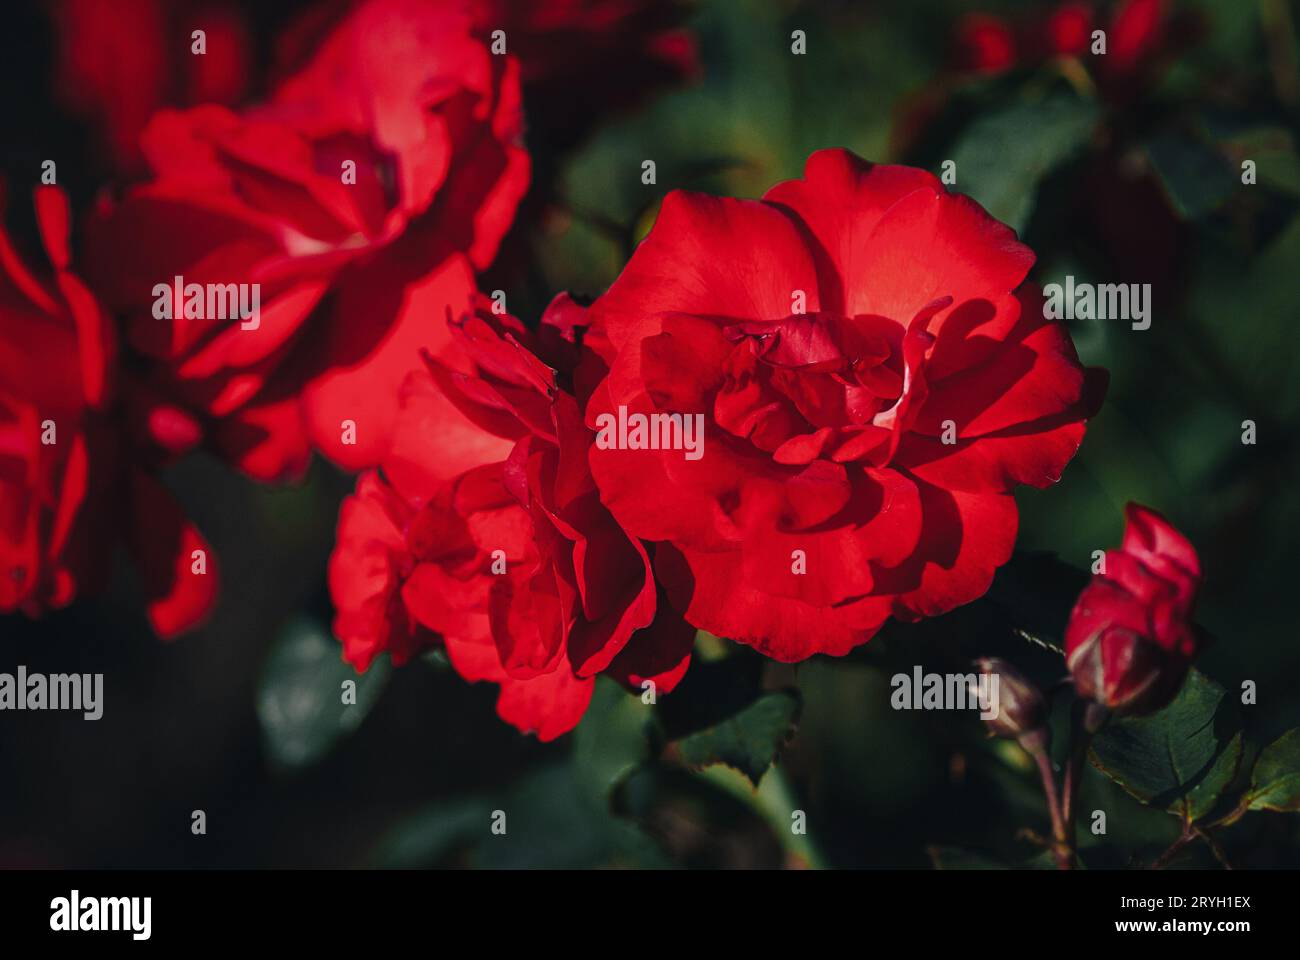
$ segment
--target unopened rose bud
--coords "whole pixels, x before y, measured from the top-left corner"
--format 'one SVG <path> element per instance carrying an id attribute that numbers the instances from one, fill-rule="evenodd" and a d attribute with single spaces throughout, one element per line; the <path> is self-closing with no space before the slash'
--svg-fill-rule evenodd
<path id="1" fill-rule="evenodd" d="M 1082 697 L 1104 705 L 1118 714 L 1149 714 L 1165 705 L 1177 691 L 1187 670 L 1187 661 L 1170 655 L 1154 643 L 1129 630 L 1112 628 L 1099 631 L 1075 646 L 1068 661 L 1077 692 Z"/>
<path id="2" fill-rule="evenodd" d="M 981 703 L 982 707 L 989 707 L 988 714 L 980 714 L 994 736 L 1018 740 L 1030 753 L 1046 749 L 1048 743 L 1047 708 L 1045 699 L 1040 690 L 1009 662 L 999 658 L 982 658 L 974 662 L 981 676 L 976 689 L 988 696 L 988 704 Z"/>
<path id="3" fill-rule="evenodd" d="M 1177 692 L 1198 649 L 1198 634 L 1189 618 L 1201 576 L 1196 550 L 1161 515 L 1131 503 L 1126 510 L 1127 524 L 1122 548 L 1106 552 L 1105 572 L 1097 575 L 1079 596 L 1066 632 L 1066 658 L 1078 694 L 1118 714 L 1146 714 L 1164 707 Z"/>

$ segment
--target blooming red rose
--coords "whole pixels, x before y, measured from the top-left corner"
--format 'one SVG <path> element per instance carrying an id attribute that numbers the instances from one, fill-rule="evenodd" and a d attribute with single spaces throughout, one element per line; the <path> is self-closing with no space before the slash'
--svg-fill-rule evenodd
<path id="1" fill-rule="evenodd" d="M 157 462 L 135 454 L 150 433 L 173 439 L 183 436 L 185 426 L 142 390 L 113 376 L 114 339 L 101 307 L 70 268 L 69 213 L 65 195 L 55 187 L 41 187 L 35 194 L 37 221 L 51 269 L 49 277 L 38 276 L 23 263 L 6 234 L 0 231 L 0 613 L 20 610 L 32 616 L 67 603 L 106 578 L 116 539 L 125 539 L 140 571 L 151 625 L 164 638 L 189 628 L 205 616 L 216 594 L 217 573 L 207 545 L 148 467 Z"/>
<path id="2" fill-rule="evenodd" d="M 586 407 L 589 426 L 617 412 L 623 418 L 677 414 L 703 419 L 703 455 L 677 449 L 638 449 L 630 429 L 625 444 L 596 443 L 590 454 L 603 502 L 631 535 L 657 542 L 656 567 L 671 599 L 694 626 L 753 645 L 774 658 L 790 662 L 818 653 L 842 654 L 870 637 L 889 616 L 910 620 L 941 613 L 980 596 L 1013 548 L 1018 517 L 1011 491 L 1019 484 L 1050 485 L 1076 451 L 1103 382 L 1084 372 L 1064 326 L 1043 317 L 1042 298 L 1021 285 L 1035 257 L 1007 228 L 923 170 L 870 164 L 840 149 L 810 156 L 803 179 L 778 184 L 758 202 L 675 192 L 666 197 L 655 226 L 611 288 L 590 309 L 594 345 L 604 338 L 609 372 Z"/>
<path id="3" fill-rule="evenodd" d="M 237 113 L 215 105 L 157 115 L 144 135 L 144 147 L 155 177 L 106 211 L 91 233 L 88 254 L 96 287 L 114 309 L 126 314 L 129 342 L 156 362 L 154 386 L 197 414 L 214 446 L 259 480 L 295 474 L 305 467 L 309 443 L 348 469 L 375 464 L 386 447 L 396 412 L 394 384 L 417 365 L 420 347 L 438 347 L 447 334 L 435 318 L 468 309 L 474 295 L 473 272 L 489 263 L 528 181 L 528 157 L 518 142 L 522 126 L 516 63 L 494 55 L 471 32 L 471 20 L 452 0 L 369 0 L 340 22 L 303 70 L 284 82 L 270 102 Z M 257 286 L 259 317 L 233 317 L 212 294 L 239 286 L 247 307 Z M 193 285 L 218 310 L 158 290 L 179 276 L 182 293 Z"/>
<path id="4" fill-rule="evenodd" d="M 1193 546 L 1162 515 L 1132 502 L 1126 508 L 1126 528 L 1120 549 L 1106 552 L 1103 571 L 1094 576 L 1077 601 L 1065 634 L 1067 661 L 1080 695 L 1122 713 L 1149 713 L 1165 705 L 1175 695 L 1201 640 L 1190 618 L 1201 578 L 1199 559 Z"/>
<path id="5" fill-rule="evenodd" d="M 336 547 L 330 562 L 330 585 L 337 611 L 335 626 L 347 660 L 362 670 L 383 650 L 398 664 L 440 640 L 454 668 L 469 681 L 489 680 L 502 686 L 497 710 L 506 721 L 547 741 L 574 727 L 587 707 L 596 673 L 606 672 L 632 687 L 652 679 L 660 692 L 670 691 L 686 670 L 694 634 L 669 608 L 660 610 L 647 549 L 623 530 L 601 504 L 586 463 L 591 437 L 571 389 L 575 350 L 547 350 L 513 318 L 494 316 L 482 305 L 477 313 L 455 323 L 454 345 L 406 381 L 393 445 L 378 472 L 365 472 L 341 510 Z M 579 307 L 561 296 L 548 313 L 543 331 L 559 347 Z M 563 373 L 537 359 L 541 351 L 551 356 Z"/>

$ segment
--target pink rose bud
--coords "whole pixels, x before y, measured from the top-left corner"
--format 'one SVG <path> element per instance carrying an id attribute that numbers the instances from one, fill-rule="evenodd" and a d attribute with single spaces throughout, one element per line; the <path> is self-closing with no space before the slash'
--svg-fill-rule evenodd
<path id="1" fill-rule="evenodd" d="M 1048 742 L 1047 711 L 1046 701 L 1041 691 L 1018 670 L 1007 661 L 999 658 L 981 658 L 974 662 L 981 675 L 989 678 L 986 689 L 991 689 L 996 677 L 996 713 L 984 720 L 993 735 L 1000 738 L 1017 739 L 1031 752 L 1046 748 Z"/>

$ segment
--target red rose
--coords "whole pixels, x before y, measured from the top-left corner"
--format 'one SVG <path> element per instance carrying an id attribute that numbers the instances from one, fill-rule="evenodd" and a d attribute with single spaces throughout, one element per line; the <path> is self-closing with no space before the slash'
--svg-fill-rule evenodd
<path id="1" fill-rule="evenodd" d="M 552 152 L 568 150 L 609 116 L 637 105 L 661 87 L 697 77 L 701 70 L 694 34 L 682 26 L 692 10 L 688 4 L 675 0 L 465 0 L 477 35 L 492 46 L 501 41 L 509 55 L 518 60 L 528 108 L 530 137 Z M 354 5 L 350 0 L 328 0 L 311 5 L 276 37 L 275 76 L 301 60 L 317 38 Z"/>
<path id="2" fill-rule="evenodd" d="M 1163 42 L 1168 19 L 1167 0 L 1124 0 L 1112 15 L 1106 56 L 1102 64 L 1103 72 L 1114 75 L 1131 75 L 1143 65 L 1141 61 L 1158 51 Z"/>
<path id="3" fill-rule="evenodd" d="M 954 37 L 955 57 L 958 68 L 976 73 L 987 74 L 1000 73 L 1014 66 L 1017 56 L 1015 36 L 1011 27 L 1002 19 L 993 15 L 981 13 L 972 13 L 963 16 L 957 24 Z"/>
<path id="4" fill-rule="evenodd" d="M 1177 20 L 1171 17 L 1168 0 L 1123 0 L 1114 7 L 1106 27 L 1106 53 L 1086 57 L 1091 49 L 1096 20 L 1092 4 L 1067 0 L 1042 16 L 1022 17 L 1013 26 L 995 15 L 971 13 L 959 19 L 952 33 L 957 68 L 978 74 L 993 74 L 1005 71 L 1018 63 L 1035 66 L 1052 57 L 1083 57 L 1106 98 L 1120 105 L 1135 99 L 1148 88 L 1169 55 L 1193 37 L 1195 16 L 1187 16 Z"/>
<path id="5" fill-rule="evenodd" d="M 591 306 L 593 345 L 605 337 L 609 373 L 586 407 L 589 426 L 613 415 L 702 414 L 704 446 L 698 460 L 687 449 L 613 449 L 598 436 L 590 461 L 602 500 L 631 535 L 657 542 L 656 568 L 672 600 L 697 627 L 753 645 L 776 659 L 793 662 L 817 653 L 843 654 L 872 635 L 889 616 L 910 620 L 941 613 L 980 596 L 1012 551 L 1017 525 L 1014 486 L 1052 484 L 1078 447 L 1103 380 L 1086 376 L 1063 325 L 1043 318 L 1042 299 L 1020 286 L 1035 258 L 1008 228 L 922 170 L 869 164 L 840 149 L 810 156 L 804 179 L 778 184 L 758 202 L 675 192 L 666 197 L 655 226 L 609 291 Z"/>
<path id="6" fill-rule="evenodd" d="M 210 549 L 134 447 L 152 433 L 178 440 L 185 426 L 133 384 L 112 377 L 113 334 L 98 303 L 70 268 L 68 204 L 58 188 L 42 186 L 35 194 L 37 221 L 52 271 L 48 279 L 36 276 L 22 262 L 6 235 L 0 232 L 0 613 L 21 610 L 31 616 L 62 605 L 104 581 L 117 538 L 126 539 L 141 575 L 150 623 L 165 638 L 196 625 L 206 614 L 216 595 L 217 571 Z"/>
<path id="7" fill-rule="evenodd" d="M 1094 72 L 1102 93 L 1117 106 L 1128 105 L 1152 93 L 1163 71 L 1189 48 L 1200 42 L 1205 28 L 1203 19 L 1197 11 L 1185 7 L 1175 13 L 1169 0 L 1123 0 L 1113 10 L 1107 32 L 1107 53 L 1093 58 Z"/>
<path id="8" fill-rule="evenodd" d="M 1048 50 L 1053 56 L 1080 56 L 1090 49 L 1094 13 L 1091 4 L 1080 2 L 1067 2 L 1055 8 L 1047 18 L 1045 31 Z"/>
<path id="9" fill-rule="evenodd" d="M 335 626 L 347 660 L 362 670 L 383 650 L 398 664 L 440 639 L 454 668 L 469 681 L 489 680 L 502 686 L 497 711 L 509 722 L 548 741 L 574 727 L 587 707 L 595 674 L 605 671 L 631 687 L 652 679 L 661 693 L 672 689 L 687 667 L 694 632 L 666 608 L 656 621 L 656 588 L 646 548 L 622 529 L 600 503 L 586 463 L 591 439 L 570 386 L 571 363 L 556 359 L 564 374 L 543 364 L 535 355 L 542 347 L 517 321 L 480 311 L 455 324 L 454 346 L 407 379 L 392 447 L 378 472 L 365 473 L 341 510 L 336 547 L 330 562 L 330 586 L 337 610 Z M 542 332 L 557 334 L 580 307 L 557 297 Z"/>
<path id="10" fill-rule="evenodd" d="M 1159 513 L 1131 502 L 1126 508 L 1126 528 L 1120 549 L 1106 552 L 1103 571 L 1095 576 L 1079 597 L 1066 630 L 1066 657 L 1079 694 L 1123 713 L 1149 713 L 1165 705 L 1175 695 L 1201 643 L 1190 618 L 1202 575 L 1196 549 Z"/>
<path id="11" fill-rule="evenodd" d="M 105 213 L 90 236 L 89 253 L 96 285 L 113 308 L 127 315 L 127 334 L 134 348 L 158 361 L 155 385 L 201 416 L 214 446 L 259 480 L 296 474 L 305 467 L 309 443 L 348 469 L 375 464 L 386 447 L 396 412 L 394 384 L 417 365 L 420 347 L 438 347 L 446 332 L 429 319 L 468 309 L 474 296 L 473 271 L 489 263 L 527 184 L 528 156 L 517 142 L 522 128 L 516 65 L 510 58 L 491 56 L 456 3 L 415 0 L 371 0 L 342 20 L 302 71 L 284 82 L 271 102 L 239 113 L 213 106 L 156 115 L 143 139 L 154 177 Z M 257 289 L 261 317 L 229 319 L 230 310 L 195 310 L 156 288 L 177 278 L 208 296 L 239 283 L 247 307 Z"/>

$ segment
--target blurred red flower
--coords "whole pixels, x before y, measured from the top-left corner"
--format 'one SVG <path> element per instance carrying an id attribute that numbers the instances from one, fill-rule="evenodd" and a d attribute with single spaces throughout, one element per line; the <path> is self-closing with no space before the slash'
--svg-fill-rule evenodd
<path id="1" fill-rule="evenodd" d="M 381 651 L 400 664 L 420 650 L 441 641 L 454 668 L 468 681 L 488 680 L 501 686 L 498 713 L 515 726 L 548 741 L 574 727 L 588 706 L 595 675 L 604 671 L 632 688 L 652 679 L 660 693 L 670 691 L 687 669 L 694 632 L 672 610 L 659 604 L 647 548 L 625 532 L 601 504 L 586 462 L 592 434 L 584 427 L 572 387 L 576 349 L 564 338 L 582 309 L 562 295 L 550 308 L 536 338 L 510 316 L 494 316 L 486 304 L 454 325 L 456 337 L 441 357 L 427 357 L 427 370 L 410 374 L 402 391 L 402 410 L 381 472 L 365 472 L 341 510 L 329 580 L 337 612 L 335 626 L 347 660 L 363 671 Z"/>
<path id="2" fill-rule="evenodd" d="M 1200 649 L 1200 636 L 1191 622 L 1192 610 L 1202 576 L 1196 549 L 1164 517 L 1144 506 L 1131 503 L 1126 508 L 1126 526 L 1121 548 L 1105 552 L 1104 567 L 1083 591 L 1074 608 L 1065 636 L 1067 661 L 1079 693 L 1121 713 L 1148 713 L 1163 707 L 1177 693 L 1190 663 Z"/>
<path id="3" fill-rule="evenodd" d="M 1091 139 L 1076 189 L 1071 192 L 1070 224 L 1060 235 L 1078 238 L 1089 251 L 1102 251 L 1110 269 L 1127 282 L 1149 282 L 1162 302 L 1178 295 L 1173 287 L 1185 260 L 1186 232 L 1161 183 L 1147 159 L 1145 137 L 1134 137 L 1134 131 L 1149 130 L 1150 118 L 1141 116 L 1163 70 L 1199 37 L 1204 28 L 1195 10 L 1177 10 L 1166 0 L 1124 0 L 1106 5 L 1067 0 L 1042 13 L 986 27 L 990 35 L 1011 29 L 1018 39 L 991 44 L 996 50 L 1012 44 L 1017 67 L 1039 67 L 1064 56 L 1078 59 L 1067 71 L 1078 87 L 1092 87 L 1106 106 L 1105 119 Z M 945 72 L 899 103 L 893 126 L 891 153 L 901 156 L 921 155 L 939 120 L 955 108 L 954 94 L 968 78 L 960 74 L 989 72 L 958 56 L 958 73 Z M 952 32 L 959 48 L 974 35 L 969 18 L 961 20 Z M 1106 53 L 1092 54 L 1093 33 L 1099 29 L 1106 35 Z M 1001 70 L 1009 66 L 1000 56 L 986 60 Z"/>
<path id="4" fill-rule="evenodd" d="M 1114 8 L 1110 21 L 1107 52 L 1104 58 L 1100 58 L 1099 69 L 1102 75 L 1117 84 L 1131 83 L 1154 65 L 1150 62 L 1161 54 L 1167 35 L 1170 13 L 1168 0 L 1126 0 Z"/>
<path id="5" fill-rule="evenodd" d="M 1044 34 L 1050 54 L 1056 56 L 1080 56 L 1090 48 L 1091 37 L 1095 15 L 1091 4 L 1082 2 L 1067 2 L 1056 7 L 1046 19 Z"/>
<path id="6" fill-rule="evenodd" d="M 1000 17 L 983 13 L 972 13 L 964 16 L 959 20 L 954 31 L 954 56 L 958 69 L 983 74 L 993 74 L 1009 69 L 1017 63 L 1017 53 L 1015 35 L 1009 24 Z"/>
<path id="7" fill-rule="evenodd" d="M 659 88 L 697 77 L 701 69 L 694 34 L 682 26 L 691 8 L 680 0 L 465 0 L 462 8 L 470 13 L 477 37 L 494 48 L 500 45 L 521 64 L 521 78 L 527 102 L 530 136 L 554 153 L 569 149 L 603 121 L 653 95 Z M 323 0 L 304 11 L 276 38 L 276 74 L 293 70 L 336 21 L 356 5 L 354 0 Z"/>
<path id="8" fill-rule="evenodd" d="M 40 187 L 35 194 L 37 222 L 52 274 L 40 278 L 23 263 L 7 235 L 0 231 L 0 613 L 21 610 L 31 616 L 68 604 L 77 594 L 99 587 L 110 569 L 114 545 L 120 538 L 128 544 L 142 578 L 151 625 L 166 638 L 196 625 L 209 611 L 217 593 L 217 570 L 211 550 L 149 468 L 161 460 L 162 452 L 137 450 L 151 432 L 182 442 L 186 424 L 114 372 L 114 334 L 95 298 L 71 270 L 69 243 L 70 216 L 65 195 L 55 187 Z"/>
<path id="9" fill-rule="evenodd" d="M 609 290 L 590 307 L 593 337 L 610 369 L 586 408 L 589 426 L 603 415 L 700 415 L 706 441 L 698 459 L 678 450 L 594 446 L 590 463 L 603 500 L 620 524 L 636 537 L 657 542 L 656 568 L 669 596 L 694 626 L 746 643 L 779 660 L 796 661 L 817 653 L 843 654 L 869 638 L 889 616 L 911 620 L 944 612 L 982 595 L 1014 545 L 1018 513 L 1010 493 L 1019 483 L 1044 487 L 1054 483 L 1079 445 L 1104 383 L 1102 371 L 1084 371 L 1062 324 L 1044 319 L 1041 296 L 1021 286 L 1035 255 L 979 206 L 920 169 L 872 165 L 840 149 L 812 154 L 803 179 L 777 184 L 758 202 L 675 192 L 666 197 L 654 228 Z"/>
<path id="10" fill-rule="evenodd" d="M 57 0 L 51 7 L 58 53 L 56 88 L 59 99 L 77 112 L 92 117 L 117 169 L 130 173 L 143 172 L 144 160 L 138 140 L 150 117 L 161 107 L 204 103 L 237 104 L 249 91 L 254 70 L 248 26 L 238 6 L 216 0 L 132 0 L 120 4 L 99 0 Z M 192 33 L 203 29 L 205 50 L 201 56 L 193 52 Z"/>
<path id="11" fill-rule="evenodd" d="M 472 33 L 471 21 L 452 0 L 368 0 L 337 24 L 302 70 L 282 83 L 271 100 L 238 113 L 214 105 L 159 113 L 142 138 L 154 178 L 103 210 L 87 234 L 89 274 L 109 307 L 125 315 L 128 341 L 154 361 L 152 386 L 198 416 L 213 446 L 258 480 L 301 473 L 311 445 L 350 470 L 375 464 L 387 446 L 397 406 L 393 386 L 418 365 L 418 349 L 439 346 L 447 333 L 433 318 L 468 309 L 474 294 L 473 271 L 489 264 L 528 183 L 528 156 L 519 143 L 522 125 L 516 62 L 494 55 Z M 178 297 L 171 311 L 159 311 L 155 286 L 177 278 L 210 289 L 234 283 L 259 285 L 261 310 L 255 322 L 187 313 Z"/>
<path id="12" fill-rule="evenodd" d="M 999 73 L 1014 67 L 1033 67 L 1051 58 L 1080 57 L 1091 70 L 1103 93 L 1117 102 L 1135 98 L 1154 79 L 1169 53 L 1176 48 L 1191 25 L 1187 20 L 1174 23 L 1168 0 L 1122 0 L 1110 5 L 1105 21 L 1099 19 L 1092 3 L 1066 0 L 1043 15 L 1028 15 L 1013 20 L 986 13 L 970 13 L 959 19 L 952 32 L 956 70 L 979 74 Z M 1105 53 L 1091 54 L 1093 32 L 1099 28 L 1106 36 Z"/>

